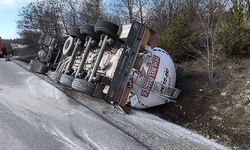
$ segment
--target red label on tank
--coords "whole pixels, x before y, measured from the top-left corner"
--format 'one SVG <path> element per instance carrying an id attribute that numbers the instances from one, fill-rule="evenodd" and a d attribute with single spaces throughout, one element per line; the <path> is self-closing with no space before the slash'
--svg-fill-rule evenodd
<path id="1" fill-rule="evenodd" d="M 144 97 L 148 97 L 148 96 L 150 92 L 146 91 L 147 90 L 142 90 L 140 95 Z"/>
<path id="2" fill-rule="evenodd" d="M 154 54 L 152 61 L 152 62 L 149 66 L 147 73 L 147 75 L 153 79 L 154 79 L 154 80 L 151 80 L 147 78 L 145 78 L 143 82 L 143 86 L 149 90 L 151 90 L 153 86 L 155 78 L 156 78 L 157 75 L 160 62 L 160 57 L 159 57 L 155 55 Z M 140 95 L 144 97 L 148 97 L 150 92 L 145 90 L 142 90 L 140 94 Z"/>

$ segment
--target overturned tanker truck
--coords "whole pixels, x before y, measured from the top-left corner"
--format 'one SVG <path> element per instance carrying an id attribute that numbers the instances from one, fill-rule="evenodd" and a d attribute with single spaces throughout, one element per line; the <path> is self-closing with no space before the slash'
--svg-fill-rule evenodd
<path id="1" fill-rule="evenodd" d="M 84 24 L 79 28 L 71 28 L 68 37 L 63 46 L 62 51 L 58 50 L 53 61 L 58 63 L 56 68 L 50 77 L 54 80 L 72 88 L 105 100 L 124 112 L 128 113 L 131 107 L 142 109 L 151 107 L 163 104 L 167 102 L 176 102 L 176 100 L 181 91 L 175 87 L 176 75 L 174 64 L 168 53 L 164 50 L 158 47 L 157 40 L 155 36 L 155 31 L 136 21 L 131 24 L 119 26 L 110 22 L 102 20 L 98 20 L 95 25 Z"/>

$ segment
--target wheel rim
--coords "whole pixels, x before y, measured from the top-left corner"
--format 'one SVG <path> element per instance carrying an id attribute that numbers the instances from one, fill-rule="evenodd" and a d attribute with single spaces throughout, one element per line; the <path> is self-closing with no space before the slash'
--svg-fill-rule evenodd
<path id="1" fill-rule="evenodd" d="M 73 37 L 70 36 L 70 38 L 69 36 L 65 42 L 64 46 L 63 47 L 63 54 L 69 56 L 72 54 L 74 47 L 74 41 Z"/>

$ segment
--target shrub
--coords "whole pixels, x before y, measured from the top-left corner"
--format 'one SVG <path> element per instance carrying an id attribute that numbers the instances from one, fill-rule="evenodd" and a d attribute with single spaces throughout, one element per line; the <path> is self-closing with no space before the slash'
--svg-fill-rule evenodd
<path id="1" fill-rule="evenodd" d="M 247 55 L 249 56 L 250 52 L 250 28 L 247 27 L 247 23 L 248 19 L 245 15 L 244 13 L 244 9 L 246 6 L 240 1 L 236 4 L 234 4 L 232 8 L 231 7 L 224 23 L 220 23 L 220 30 L 218 33 L 217 37 L 218 41 L 223 47 L 223 51 L 228 54 L 231 54 L 240 56 Z"/>
<path id="2" fill-rule="evenodd" d="M 199 41 L 199 36 L 198 38 L 199 33 L 192 30 L 188 30 L 187 27 L 187 16 L 184 8 L 180 8 L 177 13 L 174 14 L 171 20 L 167 23 L 166 32 L 162 33 L 159 40 L 159 46 L 167 51 L 171 56 L 174 61 L 182 60 L 185 53 L 190 53 L 190 52 L 187 47 L 187 43 L 192 45 L 193 44 Z"/>

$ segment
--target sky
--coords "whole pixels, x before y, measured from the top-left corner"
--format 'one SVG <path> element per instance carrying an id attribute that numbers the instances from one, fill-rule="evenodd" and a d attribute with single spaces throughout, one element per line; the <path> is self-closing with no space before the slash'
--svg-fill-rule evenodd
<path id="1" fill-rule="evenodd" d="M 17 32 L 18 32 L 16 21 L 18 20 L 18 12 L 21 10 L 22 6 L 26 6 L 28 3 L 32 1 L 33 0 L 0 0 L 0 37 L 3 39 L 11 39 L 18 38 L 19 36 Z"/>

